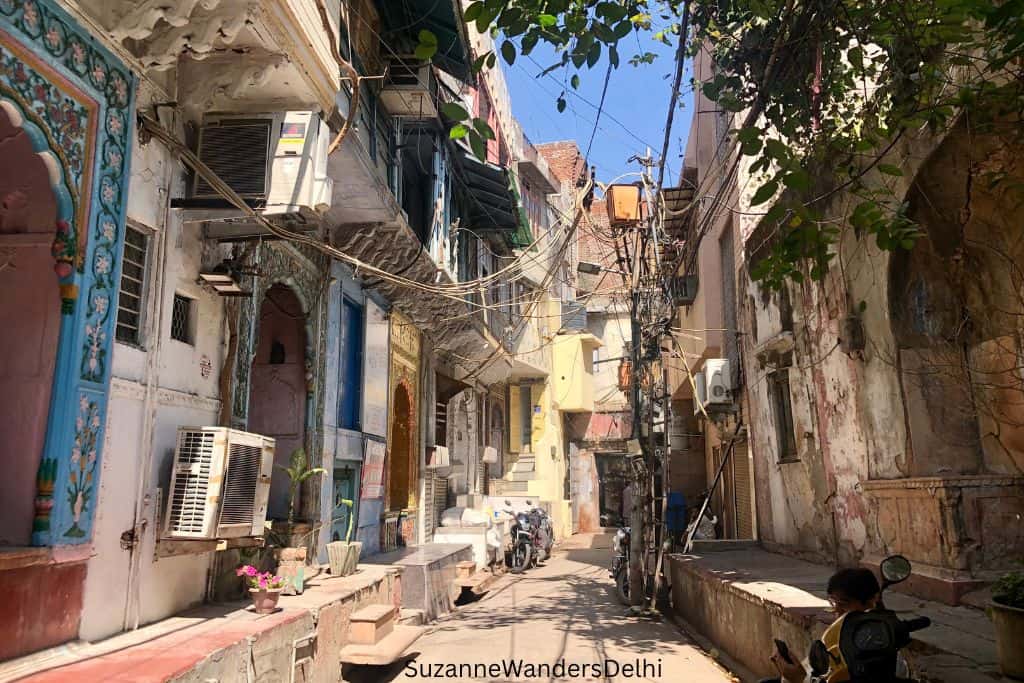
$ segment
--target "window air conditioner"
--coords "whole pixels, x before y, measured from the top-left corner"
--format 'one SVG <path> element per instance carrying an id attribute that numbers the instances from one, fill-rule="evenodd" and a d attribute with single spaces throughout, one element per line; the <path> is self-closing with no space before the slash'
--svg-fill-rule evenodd
<path id="1" fill-rule="evenodd" d="M 439 91 L 437 80 L 430 63 L 418 60 L 414 57 L 392 59 L 389 65 L 379 97 L 381 103 L 390 115 L 423 120 L 437 118 Z"/>
<path id="2" fill-rule="evenodd" d="M 426 465 L 428 469 L 439 469 L 449 467 L 450 463 L 449 450 L 444 446 L 436 445 L 428 449 L 428 461 Z"/>
<path id="3" fill-rule="evenodd" d="M 169 490 L 168 504 L 163 537 L 169 539 L 220 539 L 263 535 L 274 459 L 275 442 L 272 438 L 222 427 L 179 427 Z"/>
<path id="4" fill-rule="evenodd" d="M 704 366 L 704 373 L 706 386 L 707 404 L 728 404 L 732 402 L 732 391 L 729 359 L 706 359 Z"/>
<path id="5" fill-rule="evenodd" d="M 226 114 L 210 115 L 205 118 L 199 132 L 198 156 L 220 179 L 258 211 L 285 223 L 291 229 L 314 229 L 318 218 L 330 208 L 333 184 L 327 173 L 327 149 L 330 143 L 330 130 L 316 113 L 308 111 L 283 111 L 259 114 Z M 203 220 L 229 221 L 236 231 L 229 235 L 207 234 L 211 237 L 240 236 L 240 224 L 248 223 L 250 232 L 262 233 L 266 230 L 226 203 L 222 196 L 201 176 L 197 174 L 193 186 L 192 196 L 187 200 L 176 200 L 173 205 L 178 208 L 205 210 L 200 214 L 185 217 L 186 221 Z"/>

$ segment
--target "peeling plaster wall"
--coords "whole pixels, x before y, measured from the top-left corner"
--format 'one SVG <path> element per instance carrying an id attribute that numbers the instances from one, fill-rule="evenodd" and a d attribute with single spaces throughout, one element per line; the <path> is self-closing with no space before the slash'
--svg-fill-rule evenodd
<path id="1" fill-rule="evenodd" d="M 893 332 L 901 313 L 893 310 L 891 273 L 902 275 L 910 269 L 905 256 L 881 251 L 869 240 L 858 240 L 848 229 L 837 246 L 838 262 L 824 282 L 786 288 L 793 316 L 792 334 L 784 332 L 780 294 L 767 295 L 743 273 L 741 298 L 747 331 L 744 344 L 748 411 L 755 461 L 760 534 L 765 541 L 844 565 L 893 552 L 902 552 L 935 576 L 957 579 L 955 571 L 976 572 L 1001 561 L 983 548 L 986 543 L 994 547 L 1020 547 L 1019 525 L 986 537 L 982 529 L 1003 527 L 1024 504 L 1019 451 L 973 439 L 976 416 L 965 420 L 956 417 L 971 400 L 966 376 L 911 383 L 900 373 L 933 366 L 939 355 L 928 349 L 911 353 Z M 896 156 L 903 160 L 904 176 L 896 179 L 896 192 L 912 196 L 912 183 L 930 179 L 932 196 L 954 195 L 958 186 L 956 156 L 937 154 L 943 137 L 922 137 L 901 142 Z M 773 401 L 769 392 L 768 373 L 791 351 L 790 390 L 799 462 L 780 463 Z M 978 230 L 989 230 L 1014 214 L 1007 203 L 1001 210 L 976 199 L 967 204 L 969 213 L 983 214 Z M 844 319 L 858 314 L 866 341 L 865 350 L 843 353 Z M 942 310 L 927 302 L 919 311 L 924 329 L 942 324 Z M 848 216 L 857 200 L 840 193 L 825 212 Z M 981 419 L 982 430 L 1014 444 L 1015 431 Z M 939 279 L 952 267 L 935 258 L 916 262 Z M 999 292 L 980 265 L 966 281 Z M 943 249 L 933 232 L 914 249 Z M 973 499 L 981 489 L 994 498 L 987 509 Z M 979 344 L 976 358 L 991 352 L 994 344 Z M 1017 409 L 1004 395 L 1004 415 Z M 971 154 L 982 156 L 977 139 L 971 142 Z M 922 486 L 933 492 L 923 499 L 915 497 Z M 945 430 L 938 441 L 928 441 L 938 428 Z M 956 216 L 957 211 L 939 208 L 943 217 Z M 759 237 L 750 234 L 748 251 Z"/>

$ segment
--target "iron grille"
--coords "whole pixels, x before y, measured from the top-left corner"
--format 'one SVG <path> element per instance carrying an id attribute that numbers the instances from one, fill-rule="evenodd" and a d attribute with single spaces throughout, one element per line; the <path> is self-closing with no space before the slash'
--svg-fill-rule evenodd
<path id="1" fill-rule="evenodd" d="M 196 431 L 194 432 L 181 432 L 179 436 L 177 463 L 173 478 L 168 527 L 169 532 L 173 535 L 204 535 L 207 497 L 213 455 L 214 433 L 208 432 Z"/>
<path id="2" fill-rule="evenodd" d="M 566 330 L 572 330 L 579 331 L 586 330 L 587 326 L 587 311 L 585 303 L 563 301 L 562 318 L 562 328 Z"/>
<path id="3" fill-rule="evenodd" d="M 192 300 L 187 297 L 175 293 L 173 302 L 171 326 L 171 338 L 188 344 L 192 344 L 191 335 L 191 309 Z"/>
<path id="4" fill-rule="evenodd" d="M 139 344 L 141 340 L 142 305 L 145 287 L 149 237 L 142 231 L 127 225 L 125 236 L 116 328 L 116 341 L 132 344 Z"/>
<path id="5" fill-rule="evenodd" d="M 260 197 L 267 195 L 267 169 L 269 156 L 271 121 L 267 119 L 249 119 L 245 120 L 225 120 L 213 125 L 204 126 L 200 135 L 199 158 L 239 196 Z M 196 177 L 195 196 L 199 197 L 220 196 L 203 178 Z"/>
<path id="6" fill-rule="evenodd" d="M 228 459 L 228 467 L 226 475 L 219 521 L 219 525 L 247 524 L 251 525 L 253 521 L 256 488 L 260 476 L 263 448 L 252 446 L 232 443 L 229 448 Z"/>

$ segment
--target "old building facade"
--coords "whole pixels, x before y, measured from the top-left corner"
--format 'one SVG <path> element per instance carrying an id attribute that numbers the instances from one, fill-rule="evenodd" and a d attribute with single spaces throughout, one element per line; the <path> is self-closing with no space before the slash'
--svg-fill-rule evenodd
<path id="1" fill-rule="evenodd" d="M 274 438 L 273 465 L 287 466 L 298 448 L 325 473 L 308 479 L 293 501 L 284 469 L 272 468 L 266 510 L 268 525 L 291 530 L 316 561 L 327 561 L 326 543 L 347 538 L 350 523 L 365 555 L 431 541 L 444 508 L 460 503 L 483 507 L 493 484 L 509 474 L 525 438 L 508 427 L 529 409 L 531 453 L 545 452 L 528 495 L 552 507 L 562 533 L 571 533 L 561 411 L 580 410 L 591 366 L 576 359 L 588 343 L 579 332 L 559 335 L 563 296 L 574 266 L 562 255 L 578 203 L 577 188 L 560 184 L 514 121 L 501 75 L 475 76 L 468 67 L 490 39 L 472 34 L 455 5 L 427 6 L 412 25 L 385 3 L 323 1 L 142 3 L 17 0 L 0 3 L 0 280 L 5 310 L 3 385 L 12 405 L 1 425 L 9 471 L 0 494 L 0 577 L 17 589 L 0 614 L 11 630 L 0 653 L 4 660 L 78 638 L 94 640 L 170 616 L 234 585 L 234 568 L 263 538 L 171 540 L 166 531 L 180 427 L 221 425 Z M 496 134 L 483 161 L 449 135 L 439 104 L 454 101 L 491 122 Z M 445 48 L 433 64 L 410 60 L 421 27 L 445 27 Z M 558 386 L 577 402 L 554 397 L 548 376 L 557 366 L 555 335 L 579 373 Z M 263 219 L 233 205 L 188 155 L 194 154 Z M 437 467 L 438 446 L 448 450 L 452 467 Z M 328 143 L 343 129 L 349 132 L 330 154 Z M 293 502 L 301 528 L 287 522 Z"/>
<path id="2" fill-rule="evenodd" d="M 1020 344 L 1014 321 L 1019 301 L 1013 274 L 1021 260 L 1004 227 L 1021 213 L 1014 189 L 1020 172 L 1011 124 L 995 120 L 974 131 L 964 116 L 936 134 L 921 133 L 898 142 L 885 158 L 901 170 L 895 180 L 875 172 L 864 180 L 868 187 L 888 187 L 923 230 L 912 249 L 882 250 L 844 224 L 831 270 L 821 282 L 788 283 L 780 292 L 769 292 L 749 274 L 773 245 L 771 233 L 751 207 L 751 191 L 757 187 L 741 163 L 738 174 L 724 177 L 721 138 L 737 121 L 698 103 L 690 138 L 686 165 L 693 169 L 698 209 L 687 230 L 705 229 L 698 258 L 696 299 L 679 310 L 678 325 L 687 336 L 683 348 L 691 356 L 690 371 L 676 378 L 676 397 L 692 396 L 691 376 L 708 391 L 705 357 L 730 361 L 729 402 L 719 406 L 704 394 L 708 416 L 698 418 L 709 483 L 719 461 L 718 448 L 738 433 L 732 459 L 711 506 L 722 514 L 724 537 L 757 537 L 765 547 L 836 565 L 875 564 L 887 554 L 902 553 L 914 563 L 914 592 L 952 603 L 1011 566 L 1022 550 L 1020 516 L 1024 511 L 1024 482 L 1015 433 L 1021 386 L 1015 371 Z M 850 192 L 837 192 L 823 210 L 829 215 L 852 216 L 859 200 Z M 713 67 L 703 52 L 694 68 L 707 76 Z M 978 186 L 979 177 L 1007 179 Z M 740 491 L 750 496 L 749 505 L 738 504 Z"/>

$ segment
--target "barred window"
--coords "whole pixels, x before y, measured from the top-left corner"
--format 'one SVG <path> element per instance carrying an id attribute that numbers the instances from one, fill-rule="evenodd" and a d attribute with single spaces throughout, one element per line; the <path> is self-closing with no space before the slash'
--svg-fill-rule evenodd
<path id="1" fill-rule="evenodd" d="M 119 342 L 136 345 L 142 344 L 141 331 L 147 275 L 149 236 L 146 232 L 130 226 L 126 226 L 116 326 L 116 338 Z"/>
<path id="2" fill-rule="evenodd" d="M 193 344 L 192 331 L 193 300 L 185 296 L 175 293 L 173 302 L 171 326 L 171 338 L 178 341 L 188 344 Z"/>

